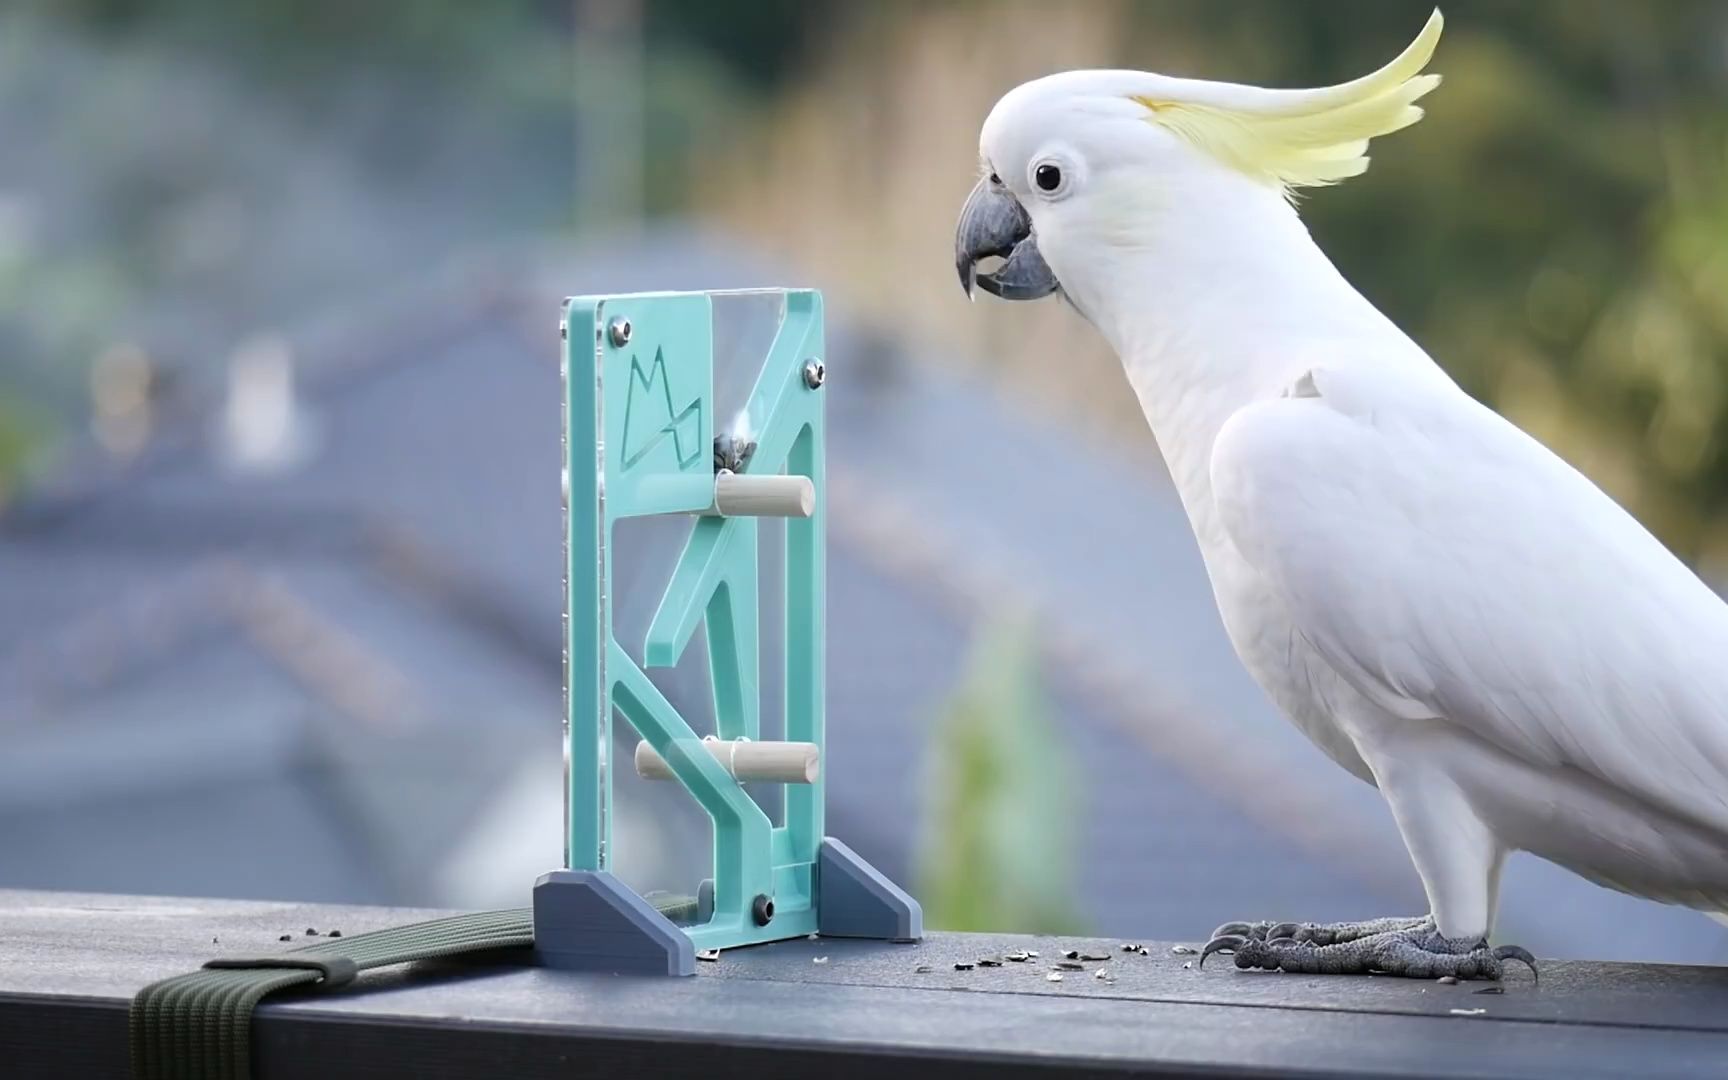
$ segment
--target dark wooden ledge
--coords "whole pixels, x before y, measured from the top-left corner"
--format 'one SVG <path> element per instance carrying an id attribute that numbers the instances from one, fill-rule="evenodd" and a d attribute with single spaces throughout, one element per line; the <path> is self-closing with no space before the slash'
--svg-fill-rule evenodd
<path id="1" fill-rule="evenodd" d="M 1317 978 L 1236 971 L 1224 956 L 1197 971 L 1167 943 L 1148 943 L 1149 955 L 1123 953 L 1117 941 L 939 934 L 916 946 L 805 939 L 730 953 L 688 979 L 595 977 L 532 969 L 444 965 L 366 974 L 347 992 L 286 998 L 261 1007 L 256 1022 L 257 1075 L 262 1078 L 375 1076 L 456 1077 L 892 1077 L 988 1078 L 1127 1075 L 1489 1077 L 1687 1077 L 1728 1075 L 1728 969 L 1548 962 L 1538 987 L 1519 971 L 1500 994 L 1480 994 L 1483 984 L 1445 985 L 1380 978 Z M 280 950 L 282 933 L 303 942 L 306 928 L 354 934 L 442 914 L 428 911 L 0 890 L 0 1076 L 12 1077 L 126 1076 L 126 1005 L 138 987 L 218 955 Z M 1069 948 L 1112 957 L 1048 981 L 1052 965 Z M 954 965 L 1029 948 L 1037 959 L 958 971 Z"/>

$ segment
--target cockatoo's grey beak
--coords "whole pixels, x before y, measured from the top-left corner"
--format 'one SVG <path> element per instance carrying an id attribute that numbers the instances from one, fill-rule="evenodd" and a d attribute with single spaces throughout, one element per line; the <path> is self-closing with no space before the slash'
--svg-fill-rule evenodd
<path id="1" fill-rule="evenodd" d="M 1038 250 L 1029 215 L 1012 195 L 985 177 L 974 188 L 964 206 L 957 225 L 955 247 L 956 267 L 962 286 L 970 298 L 974 281 L 986 291 L 1007 300 L 1034 300 L 1056 292 L 1061 285 Z M 1006 261 L 992 272 L 976 273 L 976 262 L 989 257 L 1001 257 Z"/>

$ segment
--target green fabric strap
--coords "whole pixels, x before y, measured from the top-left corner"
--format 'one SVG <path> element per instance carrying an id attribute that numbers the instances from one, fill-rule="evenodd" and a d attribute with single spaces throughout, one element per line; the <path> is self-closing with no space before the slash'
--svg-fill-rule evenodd
<path id="1" fill-rule="evenodd" d="M 150 983 L 135 995 L 128 1014 L 132 1072 L 136 1080 L 247 1080 L 250 1076 L 250 1032 L 252 1013 L 263 997 L 293 987 L 332 991 L 349 982 L 356 972 L 385 966 L 485 951 L 529 948 L 533 943 L 532 909 L 522 908 L 452 916 L 338 939 L 329 939 L 266 957 L 215 960 L 199 971 Z M 694 918 L 695 901 L 685 898 L 655 899 L 654 906 L 676 922 Z"/>

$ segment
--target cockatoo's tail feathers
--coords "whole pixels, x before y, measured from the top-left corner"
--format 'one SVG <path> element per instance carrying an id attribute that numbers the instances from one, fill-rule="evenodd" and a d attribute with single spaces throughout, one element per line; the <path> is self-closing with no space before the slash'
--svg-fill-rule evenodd
<path id="1" fill-rule="evenodd" d="M 1440 84 L 1440 75 L 1420 73 L 1435 51 L 1443 26 L 1442 14 L 1436 9 L 1419 35 L 1398 57 L 1377 71 L 1342 85 L 1304 90 L 1278 90 L 1182 79 L 1158 79 L 1160 85 L 1128 96 L 1148 110 L 1148 119 L 1165 127 L 1235 168 L 1288 189 L 1332 184 L 1366 171 L 1368 140 L 1414 124 L 1424 113 L 1413 103 Z"/>

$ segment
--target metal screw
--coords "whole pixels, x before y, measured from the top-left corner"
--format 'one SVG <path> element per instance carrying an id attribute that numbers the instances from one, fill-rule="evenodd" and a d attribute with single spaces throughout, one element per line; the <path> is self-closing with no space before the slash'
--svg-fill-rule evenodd
<path id="1" fill-rule="evenodd" d="M 803 376 L 807 387 L 812 390 L 820 388 L 825 381 L 825 367 L 822 361 L 816 358 L 808 359 L 803 368 Z"/>
<path id="2" fill-rule="evenodd" d="M 772 898 L 764 894 L 759 894 L 754 899 L 752 905 L 752 916 L 757 925 L 765 926 L 770 923 L 774 915 L 774 904 Z"/>
<path id="3" fill-rule="evenodd" d="M 627 318 L 617 317 L 610 322 L 608 330 L 609 338 L 613 346 L 620 348 L 628 344 L 632 337 L 633 329 L 631 322 Z"/>

